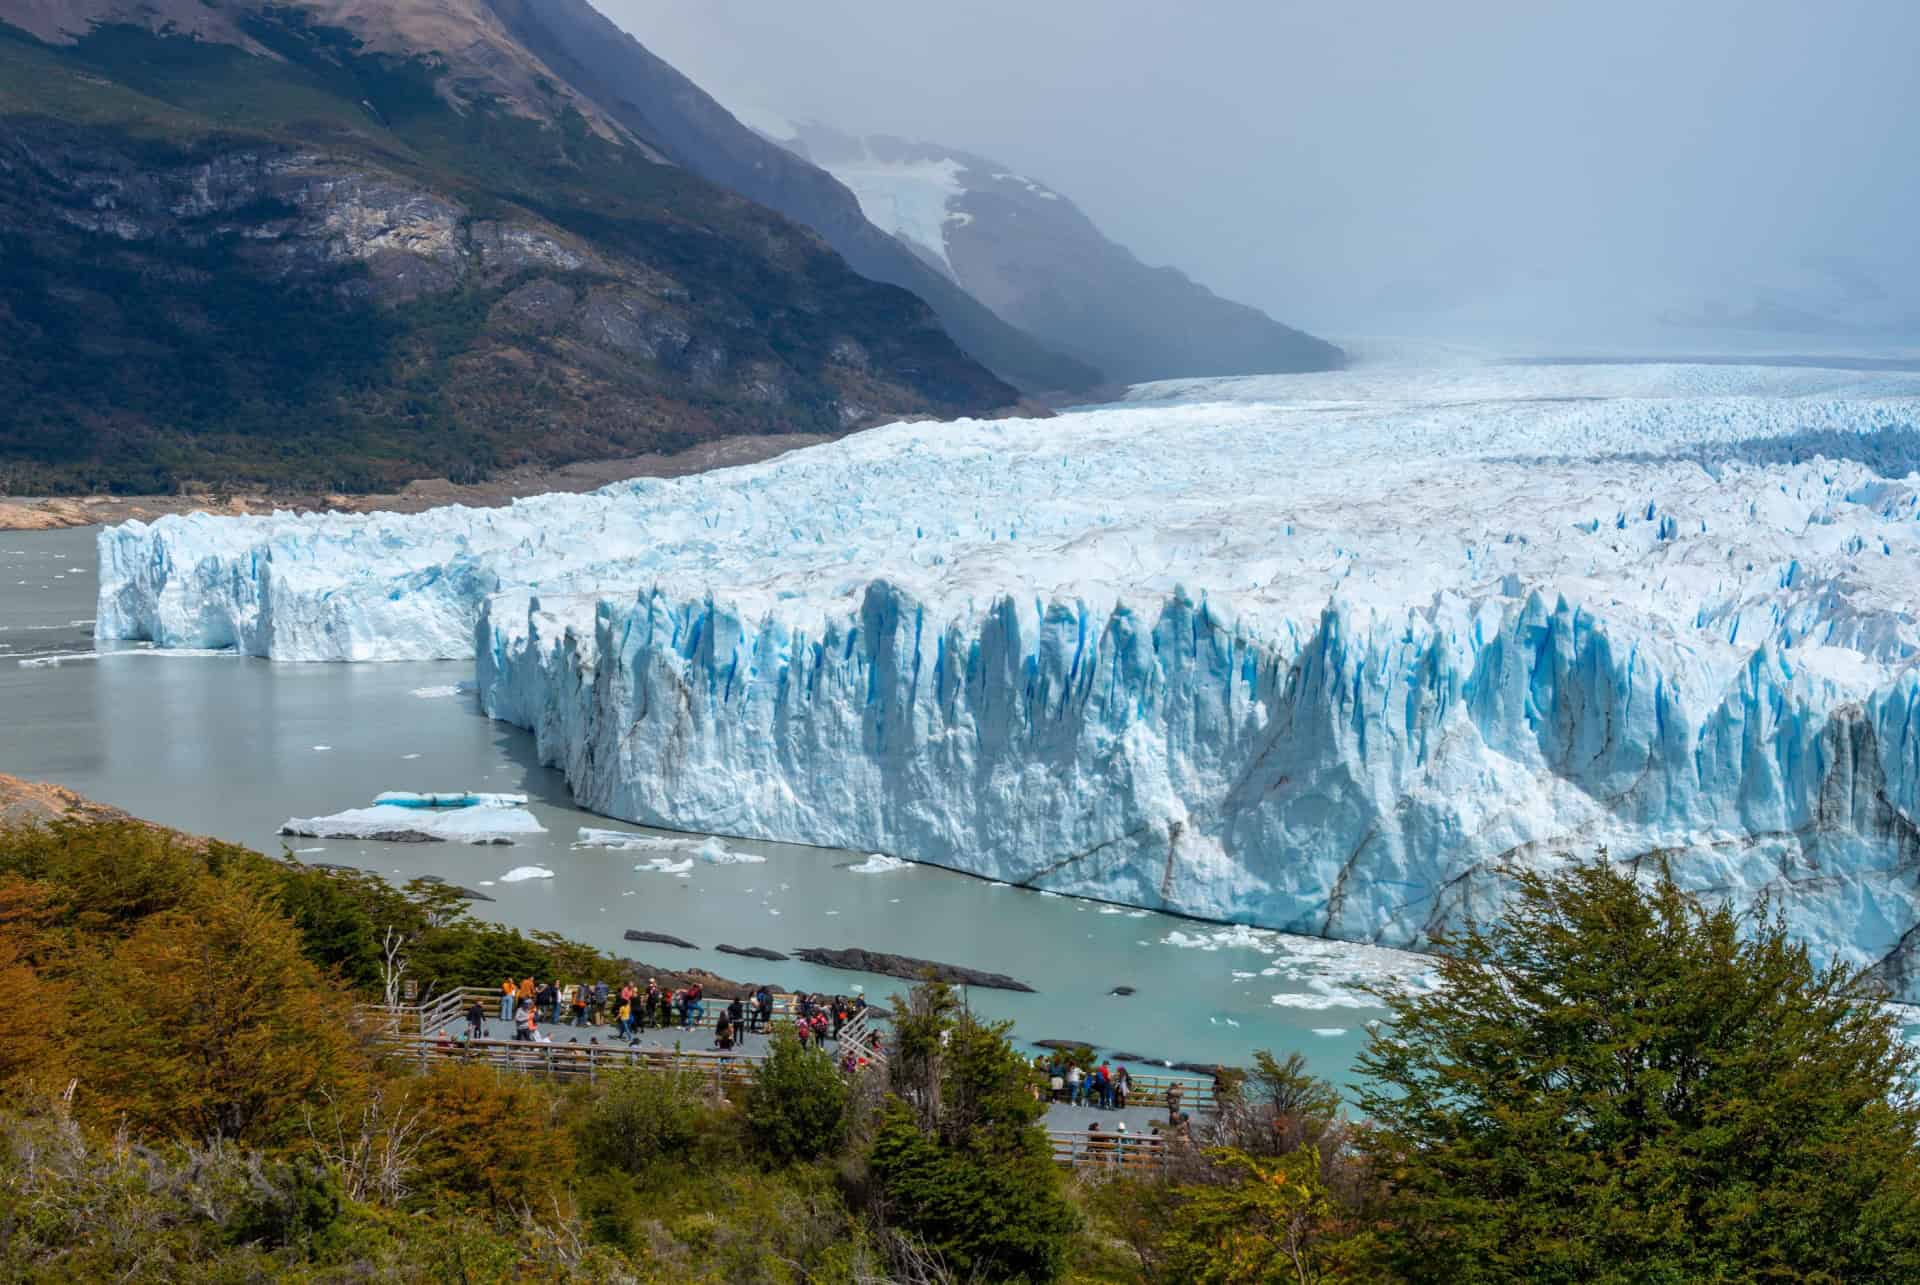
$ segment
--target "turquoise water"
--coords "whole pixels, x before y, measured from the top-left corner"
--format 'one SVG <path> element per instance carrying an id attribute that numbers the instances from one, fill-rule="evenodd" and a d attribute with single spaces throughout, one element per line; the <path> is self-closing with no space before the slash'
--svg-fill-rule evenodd
<path id="1" fill-rule="evenodd" d="M 530 735 L 481 716 L 470 695 L 449 692 L 472 675 L 466 662 L 295 666 L 229 656 L 181 656 L 136 649 L 96 654 L 91 637 L 95 584 L 92 530 L 0 534 L 0 771 L 59 783 L 152 820 L 278 853 L 285 843 L 305 860 L 359 866 L 397 879 L 434 874 L 493 895 L 476 913 L 522 928 L 551 930 L 656 964 L 696 965 L 728 977 L 846 993 L 858 985 L 882 999 L 903 983 L 791 962 L 765 965 L 714 952 L 713 945 L 863 947 L 1005 972 L 1037 988 L 1035 995 L 973 989 L 975 1009 L 1014 1021 L 1021 1037 L 1073 1039 L 1158 1060 L 1247 1062 L 1253 1048 L 1303 1052 L 1317 1072 L 1343 1083 L 1377 1007 L 1356 1004 L 1353 981 L 1407 959 L 1361 947 L 1266 935 L 1001 886 L 928 866 L 868 875 L 851 871 L 866 854 L 731 839 L 727 847 L 764 856 L 764 864 L 695 865 L 686 878 L 634 869 L 656 854 L 574 846 L 578 827 L 637 829 L 573 809 L 560 775 L 535 764 Z M 281 822 L 368 805 L 381 790 L 523 792 L 547 832 L 510 847 L 280 839 Z M 628 944 L 621 937 L 629 927 L 668 933 L 699 943 L 699 951 Z M 502 884 L 497 877 L 519 866 L 545 867 L 554 877 Z M 1132 998 L 1108 994 L 1117 985 L 1137 988 Z"/>

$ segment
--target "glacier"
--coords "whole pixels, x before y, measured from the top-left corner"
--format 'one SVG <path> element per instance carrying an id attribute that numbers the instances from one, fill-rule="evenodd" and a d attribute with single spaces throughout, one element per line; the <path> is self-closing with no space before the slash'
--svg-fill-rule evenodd
<path id="1" fill-rule="evenodd" d="M 584 808 L 644 825 L 823 845 L 935 863 L 1007 883 L 1290 932 L 1417 950 L 1467 917 L 1496 913 L 1516 870 L 1606 850 L 1616 861 L 1663 864 L 1699 893 L 1777 908 L 1821 959 L 1872 969 L 1900 998 L 1920 999 L 1920 621 L 1920 374 L 1806 367 L 1635 364 L 1384 369 L 1142 385 L 1121 402 L 1039 420 L 898 424 L 746 467 L 517 502 L 506 509 L 248 518 L 170 517 L 103 530 L 98 635 L 298 661 L 472 657 L 481 707 L 530 731 Z"/>

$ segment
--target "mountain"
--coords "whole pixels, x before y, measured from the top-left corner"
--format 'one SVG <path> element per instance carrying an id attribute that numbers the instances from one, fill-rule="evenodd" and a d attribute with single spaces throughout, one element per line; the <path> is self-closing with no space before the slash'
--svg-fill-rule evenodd
<path id="1" fill-rule="evenodd" d="M 745 126 L 714 99 L 583 0 L 490 0 L 492 8 L 517 40 L 602 106 L 611 118 L 698 175 L 740 193 L 816 231 L 860 274 L 906 288 L 928 302 L 960 347 L 1003 378 L 1029 392 L 1084 391 L 1102 381 L 1099 365 L 1061 355 L 1067 348 L 1055 338 L 1042 345 L 868 221 L 853 193 L 830 175 Z"/>
<path id="2" fill-rule="evenodd" d="M 290 5 L 238 0 L 0 0 L 0 406 L 0 492 L 171 490 L 185 483 L 375 490 L 430 474 L 471 481 L 503 467 L 670 450 L 729 433 L 836 432 L 906 416 L 981 414 L 1011 404 L 1018 394 L 962 351 L 911 292 L 861 276 L 817 234 L 678 163 L 631 116 L 569 80 L 514 34 L 514 7 L 477 0 L 320 0 Z"/>
<path id="3" fill-rule="evenodd" d="M 831 173 L 853 191 L 869 221 L 890 232 L 926 264 L 1008 321 L 1054 347 L 1103 370 L 1111 380 L 1130 383 L 1169 378 L 1334 369 L 1345 364 L 1339 348 L 1273 320 L 1255 308 L 1221 298 L 1170 267 L 1151 268 L 1109 238 L 1067 197 L 994 161 L 946 147 L 877 135 L 860 139 L 817 124 L 792 126 L 782 145 Z"/>

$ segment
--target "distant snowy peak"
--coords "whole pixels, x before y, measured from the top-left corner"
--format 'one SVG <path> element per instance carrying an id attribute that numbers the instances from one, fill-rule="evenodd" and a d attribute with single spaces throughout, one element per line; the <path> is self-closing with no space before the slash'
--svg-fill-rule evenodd
<path id="1" fill-rule="evenodd" d="M 953 148 L 883 135 L 853 136 L 817 123 L 792 123 L 763 111 L 748 112 L 761 134 L 830 173 L 854 194 L 865 217 L 1006 320 L 1125 383 L 1177 377 L 1275 373 L 1334 368 L 1344 363 L 1339 349 L 1275 322 L 1258 310 L 1217 297 L 1172 268 L 1150 268 L 1108 237 L 1065 195 L 998 162 Z"/>

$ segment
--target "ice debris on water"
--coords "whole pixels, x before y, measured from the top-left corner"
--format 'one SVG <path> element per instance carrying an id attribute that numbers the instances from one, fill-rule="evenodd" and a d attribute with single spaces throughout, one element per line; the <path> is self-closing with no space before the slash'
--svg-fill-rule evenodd
<path id="1" fill-rule="evenodd" d="M 540 879 L 550 879 L 555 877 L 555 872 L 540 866 L 522 866 L 513 869 L 499 876 L 498 883 L 512 883 Z"/>
<path id="2" fill-rule="evenodd" d="M 872 853 L 862 862 L 846 867 L 851 873 L 874 874 L 890 872 L 908 868 L 912 863 L 886 854 Z"/>
<path id="3" fill-rule="evenodd" d="M 983 876 L 1212 919 L 1406 947 L 1502 907 L 1512 871 L 1606 848 L 1620 861 L 1658 849 L 1683 885 L 1749 907 L 1764 893 L 1823 964 L 1878 965 L 1920 999 L 1920 873 L 1900 852 L 1920 813 L 1920 434 L 1920 372 L 1654 364 L 1382 370 L 1143 384 L 1121 403 L 1034 420 L 893 425 L 742 468 L 520 501 L 505 509 L 362 515 L 172 516 L 102 530 L 96 635 L 303 660 L 472 658 L 483 710 L 527 729 L 584 804 L 637 823 L 869 851 L 890 849 Z"/>

